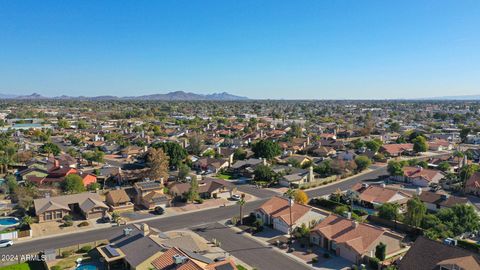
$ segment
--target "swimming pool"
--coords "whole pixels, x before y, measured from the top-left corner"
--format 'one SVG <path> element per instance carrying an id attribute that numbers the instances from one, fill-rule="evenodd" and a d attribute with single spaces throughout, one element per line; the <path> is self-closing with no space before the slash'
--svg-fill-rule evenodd
<path id="1" fill-rule="evenodd" d="M 17 226 L 19 224 L 19 220 L 17 218 L 13 217 L 0 217 L 0 226 L 7 227 Z"/>
<path id="2" fill-rule="evenodd" d="M 76 266 L 76 270 L 96 270 L 99 268 L 95 265 L 91 264 L 80 264 L 77 268 Z"/>

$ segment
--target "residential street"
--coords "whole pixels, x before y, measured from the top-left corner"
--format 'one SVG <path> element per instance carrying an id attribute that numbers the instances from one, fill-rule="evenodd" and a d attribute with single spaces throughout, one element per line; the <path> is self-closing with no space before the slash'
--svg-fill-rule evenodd
<path id="1" fill-rule="evenodd" d="M 269 246 L 265 246 L 251 239 L 251 238 L 242 236 L 241 233 L 235 231 L 218 223 L 214 223 L 194 229 L 195 232 L 208 240 L 215 238 L 221 242 L 221 248 L 236 257 L 246 262 L 251 266 L 258 269 L 267 270 L 273 270 L 286 269 L 290 270 L 303 269 L 309 269 L 308 267 L 278 252 Z"/>
<path id="2" fill-rule="evenodd" d="M 114 227 L 112 228 L 102 229 L 47 238 L 28 241 L 29 242 L 16 242 L 12 247 L 0 249 L 0 255 L 9 254 L 19 255 L 42 251 L 41 250 L 65 247 L 81 243 L 92 242 L 96 240 L 108 239 L 121 233 L 123 227 Z M 163 231 L 199 226 L 226 219 L 238 214 L 238 206 L 232 205 L 233 206 L 222 207 L 183 214 L 175 216 L 156 219 L 146 222 L 151 226 L 159 229 Z M 338 189 L 344 190 L 361 181 L 375 178 L 386 173 L 386 168 L 382 167 L 371 172 L 340 182 L 318 188 L 306 192 L 311 197 L 325 195 L 330 193 Z M 257 189 L 252 186 L 246 185 L 238 188 L 246 192 L 254 190 L 254 195 L 263 199 L 247 203 L 244 212 L 248 213 L 257 208 L 268 198 L 276 194 L 269 190 Z M 225 248 L 235 249 L 235 246 Z M 279 270 L 285 268 L 275 268 Z M 253 241 L 248 239 L 245 241 Z M 238 237 L 243 239 L 245 237 Z"/>

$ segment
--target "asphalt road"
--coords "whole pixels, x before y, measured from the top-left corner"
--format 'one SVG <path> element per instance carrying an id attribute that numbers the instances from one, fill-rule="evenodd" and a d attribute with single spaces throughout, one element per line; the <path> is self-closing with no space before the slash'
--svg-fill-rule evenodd
<path id="1" fill-rule="evenodd" d="M 122 227 L 115 227 L 56 236 L 48 238 L 33 240 L 26 242 L 17 242 L 12 246 L 8 248 L 0 248 L 0 255 L 8 254 L 15 255 L 29 254 L 47 249 L 55 249 L 98 240 L 109 239 L 114 237 L 122 233 Z M 222 207 L 168 217 L 161 218 L 146 222 L 152 227 L 165 231 L 187 228 L 204 225 L 230 218 L 239 213 L 239 207 L 235 205 L 232 206 Z M 338 189 L 345 190 L 357 183 L 362 181 L 376 178 L 381 175 L 386 174 L 386 168 L 381 168 L 363 175 L 351 178 L 351 179 L 328 186 L 318 188 L 314 190 L 307 191 L 307 194 L 311 197 L 326 195 Z M 277 193 L 267 190 L 257 189 L 251 186 L 241 186 L 241 190 L 255 189 L 254 195 L 263 199 L 247 203 L 244 209 L 244 213 L 248 213 L 259 207 L 266 199 Z M 247 264 L 251 261 L 246 260 Z M 281 267 L 279 269 L 286 269 Z"/>
<path id="2" fill-rule="evenodd" d="M 221 248 L 234 256 L 247 263 L 254 268 L 265 270 L 277 270 L 281 269 L 296 270 L 311 269 L 306 266 L 282 254 L 275 250 L 270 246 L 265 246 L 248 237 L 244 237 L 241 233 L 228 228 L 221 224 L 217 223 L 213 223 L 193 230 L 206 239 L 210 239 L 215 238 L 221 242 Z"/>

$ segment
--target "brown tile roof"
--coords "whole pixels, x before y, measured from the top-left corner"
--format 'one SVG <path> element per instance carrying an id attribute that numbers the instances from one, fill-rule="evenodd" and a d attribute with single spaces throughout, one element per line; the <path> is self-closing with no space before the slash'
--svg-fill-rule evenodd
<path id="1" fill-rule="evenodd" d="M 465 269 L 472 270 L 476 270 L 480 269 L 480 255 L 455 246 L 451 246 L 420 236 L 417 239 L 398 265 L 400 270 L 422 269 L 429 270 L 436 270 L 441 265 L 457 263 Z"/>
<path id="2" fill-rule="evenodd" d="M 117 190 L 113 190 L 108 192 L 106 196 L 106 200 L 111 203 L 117 204 L 119 203 L 123 203 L 130 202 L 131 200 L 127 193 L 123 189 L 119 189 Z"/>
<path id="3" fill-rule="evenodd" d="M 399 154 L 405 151 L 412 151 L 413 149 L 413 144 L 407 143 L 405 144 L 386 144 L 382 146 L 383 151 L 384 151 L 390 154 Z"/>
<path id="4" fill-rule="evenodd" d="M 412 178 L 420 178 L 424 179 L 429 182 L 433 180 L 433 178 L 437 176 L 438 174 L 442 174 L 440 171 L 422 168 L 423 167 L 417 167 L 407 166 L 403 168 L 403 173 L 405 177 Z"/>
<path id="5" fill-rule="evenodd" d="M 330 215 L 314 227 L 311 233 L 316 233 L 322 235 L 331 240 L 333 240 L 338 244 L 344 244 L 354 250 L 359 254 L 363 254 L 372 244 L 386 232 L 387 230 L 367 224 L 361 223 L 335 215 Z"/>
<path id="6" fill-rule="evenodd" d="M 437 194 L 439 193 L 430 192 L 426 191 L 428 192 L 422 192 L 419 197 L 419 199 L 423 202 L 425 202 L 439 205 L 447 207 L 451 207 L 457 204 L 464 204 L 468 202 L 468 199 L 464 197 L 460 197 L 451 195 Z"/>
<path id="7" fill-rule="evenodd" d="M 290 209 L 288 199 L 283 197 L 273 197 L 260 206 L 258 209 L 275 218 L 279 218 L 283 220 L 286 224 L 290 225 Z M 311 207 L 305 205 L 297 204 L 299 203 L 294 203 L 291 210 L 292 214 L 292 222 L 293 224 L 299 219 L 309 212 L 311 209 Z"/>
<path id="8" fill-rule="evenodd" d="M 395 202 L 402 203 L 412 197 L 412 195 L 404 192 L 379 186 L 370 185 L 367 187 L 362 187 L 362 183 L 358 183 L 351 189 L 359 193 L 359 199 L 371 203 L 375 203 L 382 204 L 390 202 Z M 392 200 L 397 194 L 403 197 L 403 199 L 396 200 Z"/>
<path id="9" fill-rule="evenodd" d="M 480 172 L 476 172 L 466 181 L 465 186 L 467 188 L 476 189 L 480 189 Z"/>

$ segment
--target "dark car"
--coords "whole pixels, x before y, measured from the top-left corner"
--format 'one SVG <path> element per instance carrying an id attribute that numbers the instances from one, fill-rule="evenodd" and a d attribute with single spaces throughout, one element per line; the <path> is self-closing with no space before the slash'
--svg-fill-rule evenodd
<path id="1" fill-rule="evenodd" d="M 164 209 L 162 207 L 159 206 L 155 207 L 155 208 L 153 212 L 155 215 L 160 215 L 164 214 Z"/>

